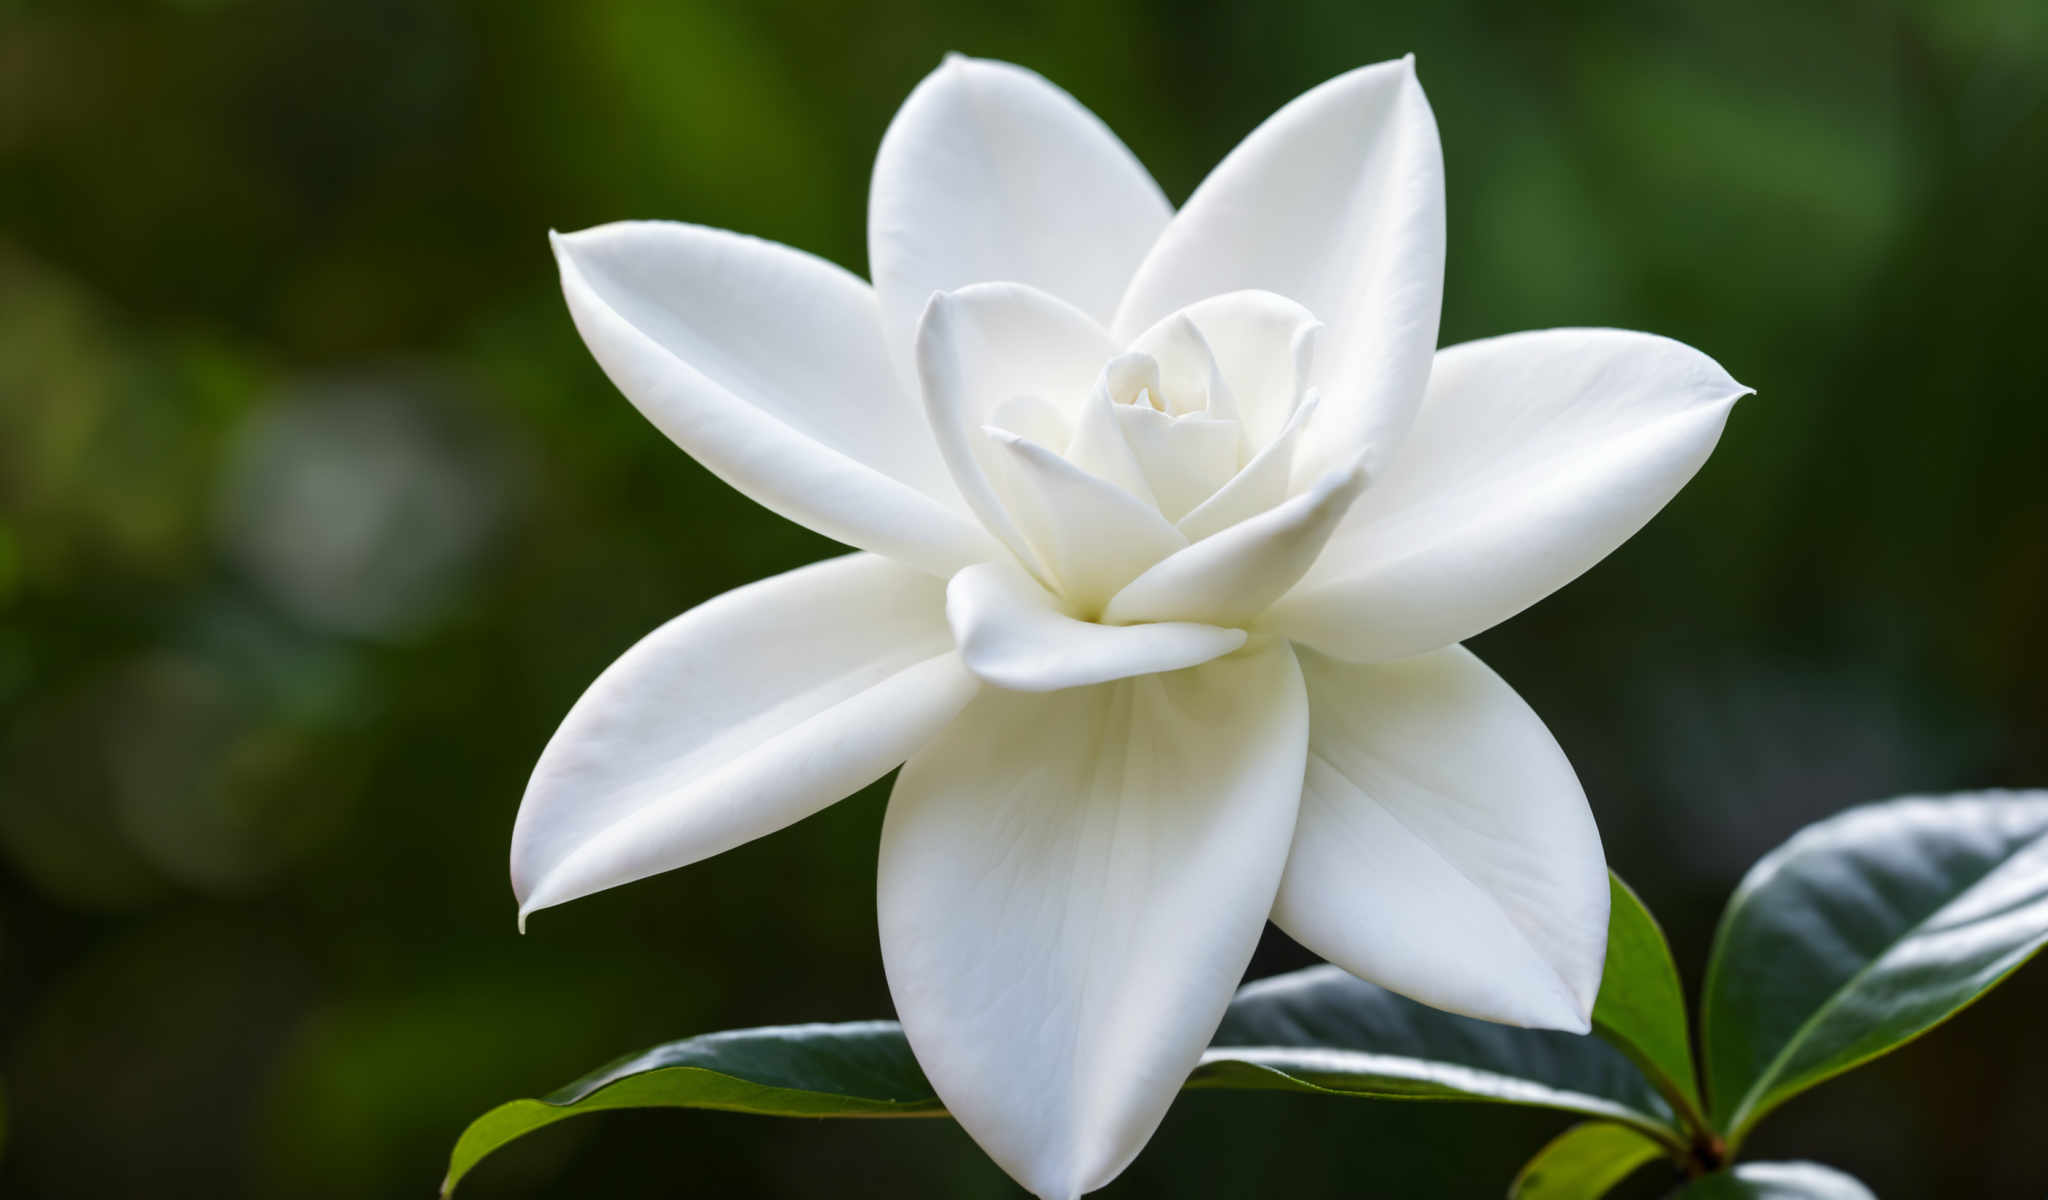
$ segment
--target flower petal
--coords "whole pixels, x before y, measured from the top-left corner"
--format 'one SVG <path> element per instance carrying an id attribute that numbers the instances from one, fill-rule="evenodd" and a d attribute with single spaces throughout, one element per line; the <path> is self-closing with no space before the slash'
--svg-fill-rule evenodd
<path id="1" fill-rule="evenodd" d="M 1045 582 L 1052 583 L 1001 500 L 992 480 L 1001 470 L 998 445 L 983 433 L 1000 409 L 1015 407 L 1018 397 L 1035 396 L 1049 402 L 1070 424 L 1114 347 L 1105 331 L 1084 313 L 1040 291 L 1016 283 L 978 284 L 930 298 L 917 337 L 917 367 L 931 432 L 962 496 L 986 527 Z"/>
<path id="2" fill-rule="evenodd" d="M 1142 1149 L 1213 1033 L 1256 945 L 1286 855 L 1299 795 L 1307 722 L 1297 667 L 1284 643 L 1261 652 L 1046 698 L 990 690 L 903 770 L 891 798 L 882 838 L 879 879 L 881 942 L 891 991 L 911 1047 L 951 1114 L 1004 1169 L 1038 1196 L 1064 1200 L 1105 1185 Z"/>
<path id="3" fill-rule="evenodd" d="M 1120 404 L 1113 407 L 1112 420 L 1143 473 L 1147 492 L 1154 498 L 1162 515 L 1169 520 L 1179 520 L 1227 483 L 1239 470 L 1242 433 L 1237 422 L 1194 415 L 1175 417 L 1146 406 Z"/>
<path id="4" fill-rule="evenodd" d="M 1176 527 L 1191 540 L 1200 540 L 1278 505 L 1285 499 L 1299 438 L 1319 406 L 1319 397 L 1312 391 L 1294 410 L 1278 433 L 1227 483 L 1176 522 Z"/>
<path id="5" fill-rule="evenodd" d="M 939 580 L 872 555 L 857 554 L 805 567 L 722 595 L 667 623 L 630 649 L 591 685 L 543 751 L 522 802 L 512 839 L 512 879 L 523 917 L 534 911 L 709 857 L 807 816 L 886 774 L 960 711 L 979 686 L 953 654 Z"/>
<path id="6" fill-rule="evenodd" d="M 1146 171 L 1105 125 L 1070 96 L 1035 73 L 1011 64 L 951 56 L 913 91 L 886 132 L 876 159 L 870 198 L 868 252 L 893 351 L 908 368 L 918 319 L 932 293 L 981 282 L 1014 281 L 1038 287 L 1107 323 L 1134 269 L 1166 223 L 1172 210 Z"/>
<path id="7" fill-rule="evenodd" d="M 1552 736 L 1515 692 L 1461 646 L 1397 662 L 1361 667 L 1300 650 L 1311 710 L 1310 750 L 1299 827 L 1272 918 L 1303 945 L 1361 978 L 1451 1012 L 1510 1024 L 1587 1031 L 1605 956 L 1609 885 L 1599 837 L 1579 782 Z"/>
<path id="8" fill-rule="evenodd" d="M 1231 394 L 1251 447 L 1267 447 L 1281 432 L 1309 387 L 1322 326 L 1312 313 L 1294 301 L 1269 292 L 1250 290 L 1209 297 L 1181 311 L 1199 330 Z"/>
<path id="9" fill-rule="evenodd" d="M 992 546 L 965 509 L 931 438 L 921 409 L 887 362 L 875 296 L 865 284 L 832 264 L 795 250 L 723 231 L 666 222 L 629 222 L 553 237 L 564 292 L 579 332 L 611 380 L 653 424 L 720 478 L 770 509 L 830 537 L 942 574 L 988 557 Z"/>
<path id="10" fill-rule="evenodd" d="M 1070 609 L 1093 615 L 1116 592 L 1150 566 L 1187 545 L 1189 540 L 1155 509 L 1114 484 L 1093 475 L 1033 441 L 992 426 L 985 431 L 999 446 L 1004 471 L 1000 481 L 1009 509 L 1038 558 L 1053 577 Z"/>
<path id="11" fill-rule="evenodd" d="M 1311 567 L 1348 508 L 1365 488 L 1366 474 L 1359 461 L 1346 468 L 1331 472 L 1307 491 L 1193 544 L 1154 565 L 1112 597 L 1100 618 L 1107 623 L 1155 621 L 1199 621 L 1220 625 L 1243 625 L 1259 615 Z"/>
<path id="12" fill-rule="evenodd" d="M 1163 410 L 1178 416 L 1198 411 L 1211 419 L 1236 422 L 1239 414 L 1227 380 L 1210 345 L 1187 310 L 1170 315 L 1134 339 L 1122 360 L 1149 362 L 1148 383 L 1156 380 L 1158 386 L 1155 401 L 1164 405 Z"/>
<path id="13" fill-rule="evenodd" d="M 1716 442 L 1732 403 L 1749 392 L 1706 356 L 1670 339 L 1623 331 L 1563 329 L 1512 335 L 1454 346 L 1439 354 L 1424 408 L 1399 457 L 1352 509 L 1310 573 L 1268 613 L 1270 627 L 1336 657 L 1363 662 L 1406 656 L 1472 636 L 1543 598 L 1601 559 L 1644 525 L 1700 467 Z"/>
<path id="14" fill-rule="evenodd" d="M 1249 636 L 1244 631 L 1190 623 L 1157 623 L 1128 626 L 1107 626 L 1075 619 L 1061 612 L 1055 599 L 1021 570 L 995 562 L 963 569 L 947 588 L 947 614 L 964 663 L 976 676 L 997 687 L 1026 692 L 1052 691 L 1195 666 L 1239 649 Z"/>
<path id="15" fill-rule="evenodd" d="M 1074 416 L 1074 433 L 1062 453 L 1078 467 L 1121 488 L 1143 502 L 1157 508 L 1158 504 L 1141 465 L 1125 435 L 1117 414 L 1125 406 L 1113 403 L 1108 388 L 1108 374 L 1106 370 Z"/>
<path id="16" fill-rule="evenodd" d="M 1303 305 L 1329 328 L 1319 378 L 1324 400 L 1311 455 L 1296 479 L 1312 479 L 1365 448 L 1375 472 L 1389 460 L 1422 397 L 1438 328 L 1444 256 L 1444 196 L 1441 151 L 1433 115 L 1414 74 L 1412 57 L 1353 70 L 1298 97 L 1255 130 L 1217 166 L 1167 228 L 1136 274 L 1113 323 L 1118 334 L 1128 337 L 1169 313 L 1219 293 L 1261 288 Z"/>

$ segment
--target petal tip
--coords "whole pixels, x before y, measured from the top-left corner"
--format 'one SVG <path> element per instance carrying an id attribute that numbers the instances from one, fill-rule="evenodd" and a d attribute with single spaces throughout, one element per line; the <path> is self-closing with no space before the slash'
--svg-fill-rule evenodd
<path id="1" fill-rule="evenodd" d="M 627 223 L 621 222 L 615 222 L 566 232 L 551 226 L 548 230 L 549 243 L 558 255 L 565 255 L 580 242 L 587 242 L 603 231 Z"/>
<path id="2" fill-rule="evenodd" d="M 934 319 L 935 314 L 950 312 L 956 303 L 953 292 L 943 289 L 934 289 L 926 298 L 920 311 L 919 322 L 920 332 L 925 324 Z"/>
<path id="3" fill-rule="evenodd" d="M 1319 496 L 1327 496 L 1334 493 L 1362 491 L 1371 481 L 1374 476 L 1373 466 L 1376 446 L 1369 444 L 1350 455 L 1348 459 L 1324 473 L 1308 490 Z"/>
<path id="4" fill-rule="evenodd" d="M 933 353 L 942 328 L 951 318 L 954 303 L 951 293 L 944 290 L 934 290 L 926 299 L 914 327 L 913 344 L 917 350 L 919 366 L 924 367 L 926 356 Z"/>
<path id="5" fill-rule="evenodd" d="M 1026 448 L 1027 439 L 1013 431 L 991 424 L 985 424 L 980 427 L 982 433 L 998 444 L 1022 454 L 1029 452 Z"/>
<path id="6" fill-rule="evenodd" d="M 1582 1036 L 1592 1032 L 1592 1000 L 1584 997 L 1561 972 L 1554 976 L 1554 989 L 1529 989 L 1543 994 L 1528 996 L 1526 1004 L 1517 1004 L 1510 1015 L 1493 1016 L 1478 1014 L 1527 1028 L 1554 1030 Z"/>

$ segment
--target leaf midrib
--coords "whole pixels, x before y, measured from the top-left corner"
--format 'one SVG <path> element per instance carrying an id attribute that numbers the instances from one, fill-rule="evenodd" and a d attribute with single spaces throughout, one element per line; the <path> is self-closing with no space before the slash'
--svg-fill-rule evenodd
<path id="1" fill-rule="evenodd" d="M 1840 1006 L 1862 981 L 1884 964 L 1900 947 L 1927 928 L 1939 916 L 1968 897 L 1986 879 L 2019 856 L 2048 841 L 2048 834 L 2043 834 L 2009 849 L 1961 888 L 1909 926 L 1834 990 L 1792 1033 L 1747 1090 L 1727 1120 L 1727 1137 L 1737 1141 L 1757 1119 L 1769 1111 L 1760 1105 L 1769 1095 L 1789 1059 L 1825 1018 Z M 1850 1063 L 1814 1079 L 1817 1084 L 1857 1064 Z M 1974 997 L 1956 1010 L 1975 1001 Z M 1717 954 L 1715 968 L 1721 965 Z"/>

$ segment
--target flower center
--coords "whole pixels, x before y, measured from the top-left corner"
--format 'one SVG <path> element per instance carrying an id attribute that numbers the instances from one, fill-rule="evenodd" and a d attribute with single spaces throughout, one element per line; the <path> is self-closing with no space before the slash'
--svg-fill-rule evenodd
<path id="1" fill-rule="evenodd" d="M 1296 442 L 1317 402 L 1309 380 L 1309 345 L 1318 326 L 1303 308 L 1269 293 L 1216 296 L 1163 320 L 1104 361 L 1085 393 L 1012 395 L 996 405 L 989 418 L 992 480 L 1035 573 L 1070 616 L 1093 621 L 1119 588 L 1165 557 L 1281 503 L 1303 482 L 1293 478 Z"/>
<path id="2" fill-rule="evenodd" d="M 1110 412 L 1161 514 L 1170 521 L 1179 521 L 1235 476 L 1250 455 L 1226 385 L 1212 362 L 1164 364 L 1145 352 L 1130 352 L 1106 364 L 1098 387 L 1109 402 Z"/>

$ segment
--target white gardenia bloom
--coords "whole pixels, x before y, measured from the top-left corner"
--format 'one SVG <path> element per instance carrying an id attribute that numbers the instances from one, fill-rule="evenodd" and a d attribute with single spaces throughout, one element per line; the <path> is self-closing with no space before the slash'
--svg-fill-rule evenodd
<path id="1" fill-rule="evenodd" d="M 554 240 L 574 323 L 613 382 L 655 425 L 716 474 L 773 510 L 862 551 L 753 584 L 683 614 L 626 652 L 579 700 L 537 764 L 512 837 L 512 879 L 524 914 L 705 858 L 802 818 L 903 766 L 889 803 L 879 862 L 879 934 L 889 982 L 908 1039 L 950 1112 L 1002 1167 L 1040 1197 L 1071 1197 L 1108 1183 L 1138 1154 L 1215 1029 L 1268 917 L 1319 955 L 1416 1000 L 1495 1022 L 1585 1031 L 1601 975 L 1609 901 L 1602 850 L 1582 789 L 1554 739 L 1512 690 L 1458 643 L 1550 594 L 1638 530 L 1702 464 L 1742 388 L 1704 354 L 1651 334 L 1554 329 L 1436 349 L 1446 226 L 1439 136 L 1410 58 L 1358 69 L 1307 92 L 1249 134 L 1177 213 L 1110 130 L 1062 91 L 1023 68 L 954 57 L 917 86 L 881 142 L 869 204 L 872 285 L 801 251 L 694 225 L 627 222 Z"/>

